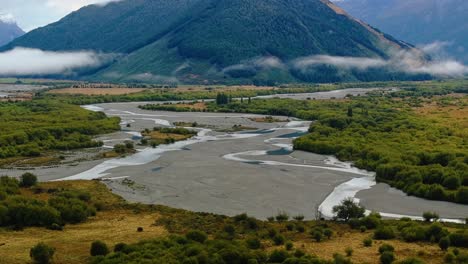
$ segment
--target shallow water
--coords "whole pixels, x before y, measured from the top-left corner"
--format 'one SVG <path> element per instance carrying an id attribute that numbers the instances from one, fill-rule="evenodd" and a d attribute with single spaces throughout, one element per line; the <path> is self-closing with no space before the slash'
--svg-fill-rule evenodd
<path id="1" fill-rule="evenodd" d="M 234 133 L 217 133 L 210 129 L 198 129 L 197 136 L 189 140 L 151 148 L 137 146 L 138 152 L 123 158 L 85 164 L 80 164 L 75 167 L 57 168 L 34 171 L 43 179 L 56 180 L 93 179 L 102 178 L 113 191 L 130 201 L 165 205 L 185 209 L 231 215 L 245 212 L 259 218 L 265 218 L 275 214 L 279 211 L 287 211 L 290 215 L 303 214 L 308 219 L 315 218 L 315 208 L 319 207 L 323 216 L 332 217 L 332 208 L 345 198 L 352 197 L 362 202 L 370 210 L 382 212 L 383 217 L 396 218 L 407 216 L 417 219 L 422 207 L 440 212 L 441 217 L 450 219 L 466 217 L 468 213 L 468 206 L 425 200 L 379 189 L 381 185 L 376 185 L 373 173 L 357 169 L 350 163 L 340 161 L 335 158 L 293 150 L 292 141 L 307 132 L 310 122 L 298 120 L 276 123 L 256 123 L 249 118 L 263 116 L 247 114 L 199 113 L 179 113 L 159 111 L 147 111 L 136 108 L 140 103 L 112 103 L 86 106 L 84 108 L 94 111 L 103 111 L 108 115 L 121 117 L 123 132 L 102 137 L 107 147 L 132 138 L 136 144 L 141 138 L 140 131 L 157 126 L 170 127 L 175 122 L 194 122 L 221 130 L 229 130 L 235 125 L 258 128 L 256 130 Z M 128 178 L 145 188 L 134 190 L 120 182 Z"/>

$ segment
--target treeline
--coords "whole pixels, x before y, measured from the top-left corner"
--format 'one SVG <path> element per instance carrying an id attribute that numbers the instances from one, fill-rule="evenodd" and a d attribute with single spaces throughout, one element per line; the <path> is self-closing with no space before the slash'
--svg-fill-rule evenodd
<path id="1" fill-rule="evenodd" d="M 294 148 L 326 155 L 336 155 L 340 160 L 353 161 L 357 167 L 377 172 L 377 181 L 385 182 L 410 194 L 423 198 L 468 204 L 468 149 L 466 145 L 466 130 L 455 121 L 443 118 L 436 120 L 416 114 L 412 108 L 435 101 L 441 104 L 453 104 L 459 107 L 466 107 L 466 97 L 459 100 L 447 97 L 430 99 L 433 95 L 443 95 L 456 89 L 444 88 L 426 95 L 427 91 L 423 88 L 406 89 L 396 94 L 384 94 L 377 92 L 368 97 L 358 97 L 343 101 L 297 101 L 285 99 L 253 100 L 250 104 L 237 101 L 226 105 L 208 104 L 208 111 L 257 113 L 258 114 L 292 116 L 307 120 L 315 120 L 310 129 L 309 134 L 294 141 Z M 463 88 L 456 91 L 462 92 Z"/>
<path id="2" fill-rule="evenodd" d="M 107 118 L 104 113 L 88 111 L 77 106 L 46 100 L 15 103 L 0 103 L 0 158 L 5 158 L 21 156 L 33 157 L 39 156 L 46 151 L 53 150 L 67 150 L 101 146 L 102 142 L 93 141 L 93 136 L 100 134 L 112 132 L 120 129 L 119 122 L 119 118 Z"/>
<path id="3" fill-rule="evenodd" d="M 0 177 L 0 227 L 12 227 L 16 229 L 33 226 L 40 227 L 45 227 L 56 230 L 61 230 L 65 224 L 75 224 L 85 221 L 88 217 L 96 214 L 96 209 L 90 202 L 91 197 L 88 193 L 75 190 L 63 190 L 54 189 L 44 190 L 40 187 L 36 185 L 37 179 L 33 174 L 26 173 L 21 177 L 21 181 L 7 176 Z M 26 189 L 31 187 L 31 191 L 37 194 L 44 193 L 48 193 L 51 197 L 46 201 L 35 199 L 21 194 L 20 188 Z"/>
<path id="4" fill-rule="evenodd" d="M 42 96 L 47 99 L 56 99 L 63 102 L 80 105 L 103 103 L 122 102 L 149 101 L 172 101 L 191 100 L 216 99 L 219 93 L 216 89 L 205 91 L 175 91 L 155 89 L 151 89 L 142 92 L 122 95 L 74 95 L 52 94 L 43 94 Z M 230 91 L 229 90 L 228 95 L 234 98 L 262 96 L 278 94 L 301 93 L 309 93 L 323 91 L 329 91 L 337 88 L 334 86 L 305 86 L 307 87 L 289 88 L 259 89 L 242 89 Z"/>

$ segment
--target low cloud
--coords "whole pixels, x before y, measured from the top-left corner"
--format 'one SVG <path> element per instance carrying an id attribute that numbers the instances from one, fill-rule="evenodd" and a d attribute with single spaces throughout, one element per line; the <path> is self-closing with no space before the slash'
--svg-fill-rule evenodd
<path id="1" fill-rule="evenodd" d="M 138 74 L 130 75 L 127 79 L 135 81 L 146 82 L 162 83 L 166 84 L 170 84 L 179 83 L 179 80 L 175 77 L 171 76 L 157 75 L 150 73 L 140 73 L 142 74 Z"/>
<path id="2" fill-rule="evenodd" d="M 82 68 L 97 67 L 108 61 L 112 57 L 109 55 L 100 55 L 93 52 L 82 51 L 72 52 L 58 52 L 44 51 L 37 49 L 23 48 L 19 47 L 12 50 L 0 53 L 0 75 L 7 76 L 43 75 L 65 74 L 64 75 L 72 74 L 73 72 Z"/>
<path id="3" fill-rule="evenodd" d="M 293 61 L 292 63 L 295 68 L 304 69 L 312 66 L 321 65 L 330 65 L 335 66 L 341 68 L 347 68 L 345 69 L 355 68 L 363 70 L 373 67 L 382 67 L 387 65 L 387 61 L 380 59 L 369 58 L 353 57 L 329 56 L 327 55 L 318 55 L 312 56 L 299 58 Z"/>
<path id="4" fill-rule="evenodd" d="M 379 68 L 384 67 L 396 71 L 419 74 L 428 74 L 440 77 L 459 77 L 468 74 L 468 67 L 457 61 L 443 56 L 443 50 L 451 44 L 448 42 L 436 42 L 425 46 L 421 46 L 419 50 L 402 50 L 393 52 L 390 58 L 386 60 L 377 58 L 347 57 L 320 55 L 299 58 L 291 62 L 292 67 L 302 71 L 306 71 L 311 67 L 319 65 L 330 65 L 342 69 L 351 69 L 366 70 L 372 68 Z M 425 53 L 431 55 L 432 59 L 423 58 Z"/>
<path id="5" fill-rule="evenodd" d="M 0 20 L 1 22 L 10 23 L 15 23 L 15 17 L 10 13 L 0 13 Z"/>
<path id="6" fill-rule="evenodd" d="M 232 65 L 223 69 L 223 73 L 228 73 L 232 71 L 246 70 L 254 72 L 254 71 L 258 71 L 266 69 L 278 68 L 283 69 L 287 68 L 287 67 L 279 58 L 272 56 L 265 56 L 263 57 L 258 57 L 253 59 L 247 60 L 239 64 Z"/>

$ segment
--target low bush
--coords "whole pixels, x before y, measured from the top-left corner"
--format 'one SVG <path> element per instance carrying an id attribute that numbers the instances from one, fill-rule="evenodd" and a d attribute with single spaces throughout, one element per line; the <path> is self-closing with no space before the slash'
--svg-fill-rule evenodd
<path id="1" fill-rule="evenodd" d="M 20 186 L 26 188 L 28 188 L 36 185 L 37 183 L 37 176 L 31 173 L 24 173 L 20 178 Z"/>
<path id="2" fill-rule="evenodd" d="M 363 240 L 363 243 L 364 247 L 371 247 L 373 243 L 373 240 L 371 238 L 367 238 Z"/>
<path id="3" fill-rule="evenodd" d="M 374 233 L 374 239 L 382 240 L 386 240 L 395 238 L 395 234 L 392 227 L 390 226 L 382 226 L 378 228 L 377 228 Z"/>
<path id="4" fill-rule="evenodd" d="M 390 264 L 394 262 L 395 258 L 394 253 L 390 251 L 386 251 L 381 254 L 380 259 L 381 264 Z"/>
<path id="5" fill-rule="evenodd" d="M 272 238 L 274 239 L 272 239 L 275 245 L 283 245 L 285 241 L 285 240 L 284 236 L 283 236 L 279 234 L 276 235 Z"/>
<path id="6" fill-rule="evenodd" d="M 38 243 L 37 245 L 30 249 L 30 256 L 33 262 L 39 264 L 47 264 L 51 263 L 52 260 L 55 252 L 55 249 L 49 246 L 44 243 Z"/>
<path id="7" fill-rule="evenodd" d="M 186 234 L 187 239 L 201 243 L 204 243 L 207 239 L 208 238 L 206 234 L 207 233 L 205 233 L 201 231 L 196 230 L 192 230 Z"/>
<path id="8" fill-rule="evenodd" d="M 446 251 L 450 246 L 450 239 L 448 237 L 444 237 L 439 240 L 438 244 L 441 249 L 441 250 Z"/>
<path id="9" fill-rule="evenodd" d="M 105 256 L 110 253 L 109 252 L 108 246 L 104 242 L 100 241 L 94 241 L 91 245 L 90 251 L 90 255 L 93 256 Z"/>
<path id="10" fill-rule="evenodd" d="M 378 250 L 380 254 L 384 254 L 383 253 L 388 251 L 390 252 L 394 252 L 394 247 L 392 245 L 388 244 L 384 244 L 380 246 Z"/>

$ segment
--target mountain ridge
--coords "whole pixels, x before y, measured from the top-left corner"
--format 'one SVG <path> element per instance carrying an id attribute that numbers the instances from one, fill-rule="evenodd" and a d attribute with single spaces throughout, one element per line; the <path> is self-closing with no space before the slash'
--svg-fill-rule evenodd
<path id="1" fill-rule="evenodd" d="M 14 22 L 6 21 L 2 21 L 0 18 L 0 46 L 7 44 L 18 37 L 19 37 L 25 34 L 25 32 Z"/>
<path id="2" fill-rule="evenodd" d="M 83 50 L 119 54 L 120 59 L 105 69 L 93 74 L 88 78 L 122 81 L 138 81 L 143 78 L 147 81 L 158 81 L 162 79 L 180 80 L 184 82 L 250 82 L 254 79 L 269 82 L 310 81 L 322 71 L 324 67 L 311 67 L 306 74 L 304 69 L 288 69 L 264 64 L 259 66 L 258 60 L 275 59 L 284 63 L 303 57 L 314 55 L 323 55 L 385 59 L 390 58 L 395 51 L 413 49 L 410 45 L 390 37 L 353 18 L 327 0 L 230 0 L 135 0 L 114 2 L 103 6 L 87 6 L 50 25 L 33 31 L 5 46 L 1 50 L 8 50 L 18 46 L 56 51 Z M 320 78 L 328 81 L 349 80 L 360 80 L 363 73 L 358 74 L 329 65 L 325 67 L 327 78 Z M 400 75 L 393 72 L 387 77 L 392 80 Z"/>
<path id="3" fill-rule="evenodd" d="M 444 45 L 449 55 L 458 60 L 468 63 L 468 28 L 466 25 L 466 15 L 468 12 L 468 1 L 460 0 L 384 0 L 334 0 L 335 4 L 339 6 L 354 16 L 398 38 L 406 40 L 419 45 L 427 45 L 433 43 L 437 43 Z"/>

